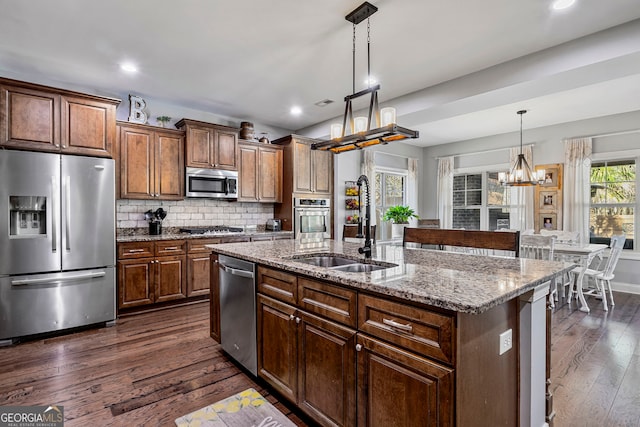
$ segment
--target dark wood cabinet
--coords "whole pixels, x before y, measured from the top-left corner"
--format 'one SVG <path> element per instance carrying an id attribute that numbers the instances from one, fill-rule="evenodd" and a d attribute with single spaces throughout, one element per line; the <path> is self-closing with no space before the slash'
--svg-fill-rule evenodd
<path id="1" fill-rule="evenodd" d="M 117 261 L 119 293 L 118 304 L 118 308 L 121 309 L 143 305 L 151 304 L 155 301 L 154 288 L 154 258 L 143 258 L 139 259 L 121 260 Z"/>
<path id="2" fill-rule="evenodd" d="M 142 125 L 123 123 L 119 125 L 119 141 L 120 199 L 180 200 L 184 199 L 184 136 L 183 132 Z"/>
<path id="3" fill-rule="evenodd" d="M 352 296 L 340 294 L 337 287 L 320 282 L 299 278 L 289 274 L 260 266 L 258 272 L 257 324 L 258 358 L 258 375 L 321 425 L 330 426 L 354 426 L 356 413 L 355 404 L 356 383 L 355 378 L 355 329 L 305 311 L 300 307 L 308 307 L 316 313 L 339 313 L 336 319 L 349 319 L 355 316 L 355 291 Z M 354 302 L 351 310 L 349 300 Z"/>
<path id="4" fill-rule="evenodd" d="M 222 239 L 217 238 L 215 239 L 200 239 L 188 241 L 187 270 L 188 274 L 187 283 L 187 297 L 207 295 L 210 293 L 211 261 L 210 262 L 211 249 L 206 248 L 205 245 L 221 243 Z"/>
<path id="5" fill-rule="evenodd" d="M 327 151 L 311 150 L 311 146 L 316 140 L 296 135 L 290 135 L 273 141 L 273 145 L 283 145 L 283 195 L 282 202 L 274 206 L 274 216 L 281 219 L 283 230 L 291 231 L 293 227 L 293 197 L 312 198 L 332 198 L 333 188 L 333 152 Z"/>
<path id="6" fill-rule="evenodd" d="M 281 394 L 292 402 L 297 403 L 298 399 L 298 364 L 297 341 L 297 326 L 295 320 L 295 307 L 259 294 L 257 298 L 257 334 L 258 356 L 258 375 L 269 383 Z"/>
<path id="7" fill-rule="evenodd" d="M 219 267 L 218 254 L 212 253 L 210 257 L 210 334 L 211 338 L 220 343 L 220 338 L 221 334 L 220 327 L 220 295 L 219 272 Z"/>
<path id="8" fill-rule="evenodd" d="M 186 242 L 182 240 L 174 240 L 170 241 L 122 243 L 118 245 L 118 309 L 124 309 L 186 298 Z"/>
<path id="9" fill-rule="evenodd" d="M 116 137 L 116 110 L 119 100 L 88 95 L 22 82 L 5 79 L 0 79 L 0 145 L 11 148 L 102 157 L 113 157 Z"/>
<path id="10" fill-rule="evenodd" d="M 237 170 L 238 130 L 237 128 L 203 122 L 187 119 L 182 119 L 176 123 L 176 127 L 185 131 L 186 139 L 185 147 L 186 157 L 186 166 L 195 168 Z"/>
<path id="11" fill-rule="evenodd" d="M 454 370 L 435 363 L 430 360 L 358 333 L 357 342 L 358 379 L 357 400 L 358 426 L 377 427 L 384 427 L 392 425 L 433 427 L 454 425 Z"/>
<path id="12" fill-rule="evenodd" d="M 247 141 L 241 141 L 238 148 L 239 170 L 239 190 L 238 201 L 249 202 L 278 203 L 282 201 L 282 147 L 269 144 L 254 143 Z"/>

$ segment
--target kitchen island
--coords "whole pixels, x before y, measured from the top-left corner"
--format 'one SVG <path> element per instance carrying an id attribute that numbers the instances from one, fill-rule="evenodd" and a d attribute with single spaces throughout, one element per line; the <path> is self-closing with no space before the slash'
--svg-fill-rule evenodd
<path id="1" fill-rule="evenodd" d="M 300 262 L 314 254 L 334 255 L 361 260 L 357 244 L 326 240 L 309 244 L 292 241 L 281 241 L 212 245 L 212 337 L 219 338 L 219 294 L 217 290 L 217 258 L 219 253 L 257 263 L 257 342 L 258 376 L 266 381 L 277 391 L 322 425 L 404 425 L 473 426 L 478 425 L 545 426 L 545 311 L 549 280 L 572 268 L 570 264 L 515 258 L 482 256 L 381 245 L 374 246 L 371 262 L 389 267 L 366 273 L 352 273 Z"/>

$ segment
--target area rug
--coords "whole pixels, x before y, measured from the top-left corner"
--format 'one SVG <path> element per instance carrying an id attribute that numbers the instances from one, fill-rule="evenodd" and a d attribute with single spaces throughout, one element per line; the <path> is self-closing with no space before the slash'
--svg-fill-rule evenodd
<path id="1" fill-rule="evenodd" d="M 273 406 L 255 390 L 250 388 L 237 394 L 174 420 L 178 427 L 297 427 L 290 420 Z"/>

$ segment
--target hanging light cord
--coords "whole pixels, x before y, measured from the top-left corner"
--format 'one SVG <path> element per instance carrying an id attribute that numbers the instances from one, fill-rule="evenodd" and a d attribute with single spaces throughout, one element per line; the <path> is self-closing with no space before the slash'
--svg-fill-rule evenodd
<path id="1" fill-rule="evenodd" d="M 371 87 L 370 58 L 370 18 L 367 18 L 367 87 L 369 88 Z"/>
<path id="2" fill-rule="evenodd" d="M 352 93 L 355 93 L 355 75 L 356 53 L 356 25 L 357 24 L 353 23 L 353 40 L 352 61 Z"/>

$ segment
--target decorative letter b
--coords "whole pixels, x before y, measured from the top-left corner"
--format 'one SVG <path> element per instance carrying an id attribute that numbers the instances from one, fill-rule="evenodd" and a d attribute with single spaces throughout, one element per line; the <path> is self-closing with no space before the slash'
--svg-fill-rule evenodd
<path id="1" fill-rule="evenodd" d="M 146 106 L 146 103 L 141 97 L 129 94 L 130 102 L 130 110 L 129 121 L 135 123 L 146 124 L 147 120 L 147 114 L 143 111 Z"/>

